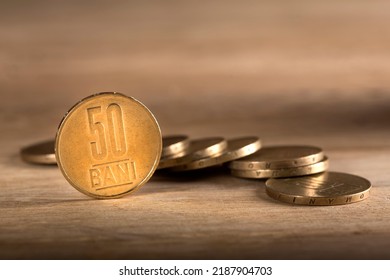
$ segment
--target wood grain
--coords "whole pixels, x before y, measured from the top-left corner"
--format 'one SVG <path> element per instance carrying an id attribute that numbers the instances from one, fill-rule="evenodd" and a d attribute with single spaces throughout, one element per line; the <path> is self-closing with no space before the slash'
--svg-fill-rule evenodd
<path id="1" fill-rule="evenodd" d="M 209 1 L 201 5 L 196 1 L 138 1 L 109 3 L 105 1 L 41 1 L 28 4 L 4 3 L 0 11 L 0 97 L 0 248 L 0 259 L 380 259 L 390 259 L 390 177 L 388 160 L 390 153 L 390 95 L 389 86 L 390 9 L 388 1 L 356 1 L 352 4 L 336 1 Z M 159 172 L 137 193 L 118 200 L 93 200 L 79 193 L 68 184 L 56 167 L 32 166 L 21 161 L 18 153 L 22 146 L 53 137 L 64 113 L 78 100 L 95 92 L 115 90 L 135 96 L 155 113 L 164 134 L 183 133 L 193 137 L 259 135 L 264 145 L 285 144 L 309 144 L 323 147 L 330 160 L 331 170 L 352 173 L 365 177 L 373 182 L 371 197 L 362 203 L 333 207 L 313 207 L 293 206 L 275 201 L 265 194 L 264 181 L 246 180 L 232 177 L 223 169 L 172 176 Z"/>

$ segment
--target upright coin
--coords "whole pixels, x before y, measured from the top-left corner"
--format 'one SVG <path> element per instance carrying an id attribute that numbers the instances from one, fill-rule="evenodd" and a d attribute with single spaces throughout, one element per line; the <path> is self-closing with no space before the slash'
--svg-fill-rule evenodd
<path id="1" fill-rule="evenodd" d="M 244 158 L 238 160 L 232 161 L 229 165 L 230 168 L 235 169 L 245 170 L 268 169 L 290 168 L 299 166 L 303 166 L 315 163 L 321 161 L 324 156 L 322 149 L 317 147 L 309 146 L 274 146 L 270 147 L 264 147 L 256 153 Z"/>
<path id="2" fill-rule="evenodd" d="M 58 164 L 63 174 L 70 184 L 83 193 L 96 198 L 116 198 L 134 191 L 147 182 L 154 172 L 161 156 L 162 144 L 160 128 L 152 113 L 141 103 L 135 99 L 119 93 L 109 92 L 90 96 L 78 103 L 66 114 L 59 127 L 56 138 L 55 151 Z"/>
<path id="3" fill-rule="evenodd" d="M 181 171 L 201 169 L 222 164 L 239 158 L 247 156 L 256 152 L 261 148 L 261 143 L 259 137 L 242 137 L 240 138 L 232 139 L 227 141 L 228 145 L 226 150 L 221 154 L 217 156 L 205 158 L 193 161 L 183 165 L 173 168 L 173 171 Z"/>
<path id="4" fill-rule="evenodd" d="M 189 148 L 185 150 L 179 158 L 175 156 L 171 157 L 161 158 L 158 169 L 172 168 L 178 166 L 197 160 L 204 158 L 216 156 L 222 154 L 226 150 L 227 146 L 227 142 L 224 138 L 220 137 L 212 137 L 210 138 L 203 138 L 190 141 Z"/>
<path id="5" fill-rule="evenodd" d="M 23 160 L 29 163 L 38 164 L 50 165 L 54 165 L 57 163 L 56 161 L 54 148 L 55 144 L 55 140 L 48 140 L 50 141 L 41 142 L 21 149 L 20 153 Z"/>
<path id="6" fill-rule="evenodd" d="M 232 169 L 230 170 L 232 175 L 237 177 L 246 178 L 260 179 L 269 178 L 280 178 L 302 176 L 309 175 L 323 172 L 327 170 L 329 166 L 328 158 L 325 157 L 322 161 L 309 165 L 290 168 L 272 169 L 266 169 L 246 170 Z"/>
<path id="7" fill-rule="evenodd" d="M 187 149 L 188 149 L 189 145 L 189 141 L 188 136 L 182 135 L 174 135 L 170 136 L 163 136 L 162 141 L 163 145 L 161 158 L 166 157 L 174 156 L 180 154 Z"/>
<path id="8" fill-rule="evenodd" d="M 307 205 L 334 205 L 347 204 L 360 201 L 368 197 L 371 186 L 371 184 L 368 180 L 361 177 L 344 173 L 330 172 L 326 172 L 321 174 L 295 178 L 277 179 L 270 179 L 266 181 L 266 193 L 273 198 L 287 203 Z"/>

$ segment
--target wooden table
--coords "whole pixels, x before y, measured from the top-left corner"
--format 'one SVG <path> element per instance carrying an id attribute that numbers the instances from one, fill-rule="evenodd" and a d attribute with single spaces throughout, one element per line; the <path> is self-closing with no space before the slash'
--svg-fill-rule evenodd
<path id="1" fill-rule="evenodd" d="M 353 5 L 336 1 L 304 1 L 296 2 L 252 1 L 214 1 L 201 4 L 197 1 L 170 1 L 166 3 L 145 1 L 108 3 L 33 1 L 22 6 L 17 2 L 5 4 L 0 10 L 0 98 L 0 259 L 301 259 L 388 259 L 390 255 L 390 125 L 390 32 L 389 1 L 354 1 Z M 18 150 L 23 146 L 53 137 L 64 113 L 81 98 L 99 91 L 118 91 L 137 97 L 155 113 L 164 134 L 187 134 L 193 137 L 259 135 L 265 145 L 290 144 L 309 144 L 323 147 L 330 160 L 331 170 L 352 173 L 368 178 L 373 184 L 371 197 L 360 203 L 334 207 L 303 207 L 280 203 L 266 196 L 263 181 L 241 179 L 230 176 L 226 170 L 220 169 L 179 176 L 157 174 L 139 191 L 133 195 L 114 200 L 93 200 L 78 192 L 69 185 L 56 167 L 33 166 L 21 161 Z"/>

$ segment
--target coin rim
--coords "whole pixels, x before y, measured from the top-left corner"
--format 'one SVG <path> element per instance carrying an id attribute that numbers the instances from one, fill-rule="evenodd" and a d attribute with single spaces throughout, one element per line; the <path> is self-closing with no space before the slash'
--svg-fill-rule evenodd
<path id="1" fill-rule="evenodd" d="M 63 175 L 68 182 L 75 188 L 82 193 L 91 197 L 99 199 L 108 199 L 119 198 L 136 191 L 141 187 L 151 178 L 155 171 L 159 163 L 161 157 L 162 147 L 162 137 L 161 130 L 156 118 L 150 110 L 141 102 L 135 98 L 126 95 L 118 92 L 101 92 L 86 97 L 80 100 L 67 111 L 61 121 L 58 127 L 55 140 L 55 153 L 57 164 Z M 135 187 L 127 191 L 120 194 L 113 195 L 107 196 L 103 196 L 91 193 L 77 186 L 69 177 L 63 167 L 59 158 L 59 153 L 58 148 L 60 135 L 65 123 L 71 114 L 80 106 L 85 102 L 92 98 L 101 96 L 104 95 L 116 95 L 127 98 L 137 103 L 147 111 L 151 117 L 152 121 L 154 120 L 157 130 L 160 136 L 159 147 L 159 151 L 153 164 L 152 168 L 145 178 Z"/>
<path id="2" fill-rule="evenodd" d="M 190 143 L 189 138 L 188 136 L 183 134 L 184 135 L 168 135 L 162 136 L 162 142 L 164 145 L 164 138 L 169 138 L 176 137 L 181 138 L 180 140 L 172 144 L 165 147 L 163 145 L 162 150 L 161 157 L 169 157 L 174 156 L 181 153 L 189 147 Z"/>
<path id="3" fill-rule="evenodd" d="M 235 150 L 230 151 L 228 150 L 217 156 L 213 156 L 197 160 L 181 165 L 172 168 L 172 171 L 185 171 L 196 170 L 214 166 L 221 164 L 240 158 L 250 155 L 258 151 L 261 147 L 261 139 L 256 136 L 249 136 L 247 137 L 240 137 L 226 140 L 228 144 L 230 140 L 231 141 L 240 140 L 244 139 L 253 138 L 254 141 L 251 143 L 243 146 Z M 250 153 L 246 153 L 248 148 L 255 149 Z M 229 144 L 226 148 L 229 149 Z M 199 165 L 203 162 L 202 166 Z"/>
<path id="4" fill-rule="evenodd" d="M 299 166 L 290 168 L 270 169 L 264 169 L 246 170 L 234 169 L 230 169 L 231 174 L 236 177 L 254 179 L 259 179 L 280 178 L 297 177 L 302 176 L 318 174 L 318 173 L 325 172 L 329 167 L 329 159 L 325 156 L 323 160 L 313 164 L 303 166 Z M 265 172 L 269 172 L 271 174 L 276 171 L 281 172 L 290 172 L 294 170 L 300 169 L 304 170 L 304 168 L 310 167 L 314 167 L 320 169 L 320 171 L 316 171 L 312 173 L 297 174 L 289 175 L 275 176 L 277 177 L 271 176 L 261 176 L 257 175 L 257 172 L 260 171 L 263 173 Z"/>
<path id="5" fill-rule="evenodd" d="M 206 137 L 202 138 L 198 138 L 190 141 L 189 149 L 185 150 L 186 154 L 181 157 L 167 157 L 164 159 L 160 159 L 164 162 L 162 168 L 159 163 L 158 170 L 173 168 L 190 162 L 208 157 L 215 157 L 221 155 L 227 146 L 227 142 L 225 138 L 221 137 Z M 218 139 L 222 141 L 211 145 L 203 149 L 194 151 L 191 150 L 191 143 L 195 141 L 209 140 L 212 139 Z M 215 154 L 214 149 L 218 149 L 218 150 Z"/>
<path id="6" fill-rule="evenodd" d="M 265 146 L 262 150 L 269 148 L 288 148 L 286 147 L 297 148 L 308 147 L 315 148 L 320 150 L 320 152 L 305 156 L 301 157 L 297 157 L 293 159 L 284 160 L 266 161 L 255 161 L 257 160 L 249 161 L 251 160 L 245 161 L 244 158 L 231 162 L 228 167 L 231 169 L 242 170 L 248 170 L 271 169 L 281 169 L 299 167 L 314 164 L 319 162 L 323 160 L 325 156 L 323 151 L 320 147 L 308 145 L 304 146 L 305 145 L 283 145 L 279 146 Z M 253 164 L 251 168 L 247 168 L 249 164 Z M 313 162 L 313 158 L 315 159 Z"/>
<path id="7" fill-rule="evenodd" d="M 47 141 L 43 141 L 24 147 L 23 146 L 20 150 L 20 155 L 22 159 L 26 162 L 31 164 L 44 165 L 56 165 L 57 163 L 54 150 L 55 140 L 45 140 Z M 45 154 L 34 154 L 28 153 L 28 150 L 41 145 L 51 143 L 49 142 L 53 142 L 53 153 Z"/>

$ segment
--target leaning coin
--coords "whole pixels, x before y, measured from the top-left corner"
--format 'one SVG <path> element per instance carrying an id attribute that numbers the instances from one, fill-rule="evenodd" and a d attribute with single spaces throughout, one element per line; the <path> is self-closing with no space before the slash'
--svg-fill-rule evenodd
<path id="1" fill-rule="evenodd" d="M 183 156 L 179 157 L 174 156 L 170 157 L 161 158 L 158 169 L 162 169 L 169 168 L 182 165 L 202 158 L 210 157 L 219 155 L 226 150 L 227 146 L 227 142 L 224 138 L 220 137 L 214 137 L 210 138 L 203 138 L 195 140 L 190 141 L 190 144 L 188 149 L 182 152 Z"/>
<path id="2" fill-rule="evenodd" d="M 177 154 L 179 154 L 185 150 L 189 147 L 189 141 L 188 136 L 182 135 L 174 135 L 170 136 L 163 136 L 162 139 L 163 146 L 162 150 L 162 154 L 161 157 L 165 157 L 174 156 Z"/>
<path id="3" fill-rule="evenodd" d="M 58 164 L 63 174 L 70 184 L 83 193 L 96 198 L 114 198 L 122 196 L 136 190 L 149 180 L 157 166 L 161 155 L 162 145 L 160 128 L 152 113 L 141 103 L 135 99 L 119 93 L 109 92 L 90 96 L 77 103 L 65 116 L 60 125 L 57 134 L 55 149 Z"/>
<path id="4" fill-rule="evenodd" d="M 321 161 L 324 157 L 322 149 L 317 147 L 309 146 L 274 146 L 270 147 L 264 147 L 256 153 L 244 158 L 233 161 L 228 166 L 233 169 L 247 170 L 266 169 L 271 169 L 288 168 L 309 165 Z"/>
<path id="5" fill-rule="evenodd" d="M 330 172 L 326 172 L 321 174 L 296 178 L 274 179 L 270 179 L 266 181 L 266 191 L 268 195 L 277 200 L 293 204 L 310 205 L 334 205 L 347 204 L 360 201 L 368 197 L 370 192 L 371 184 L 369 181 L 361 177 L 344 173 Z"/>
<path id="6" fill-rule="evenodd" d="M 189 149 L 186 150 L 173 156 L 166 157 L 162 157 L 157 168 L 158 170 L 161 169 L 169 168 L 190 162 L 192 159 L 190 155 L 189 157 Z"/>
<path id="7" fill-rule="evenodd" d="M 261 147 L 261 143 L 259 137 L 243 137 L 240 138 L 228 140 L 227 150 L 220 155 L 219 156 L 209 157 L 193 161 L 189 163 L 176 167 L 171 170 L 175 171 L 179 171 L 194 170 L 218 165 L 252 154 L 259 150 Z"/>
<path id="8" fill-rule="evenodd" d="M 255 178 L 255 179 L 274 178 L 293 177 L 300 176 L 309 175 L 323 172 L 327 170 L 329 166 L 328 158 L 326 156 L 322 161 L 309 165 L 290 168 L 272 169 L 243 170 L 235 169 L 230 169 L 232 175 L 237 177 L 246 178 Z"/>
<path id="9" fill-rule="evenodd" d="M 38 164 L 50 165 L 54 165 L 58 162 L 56 162 L 54 147 L 55 143 L 54 140 L 48 140 L 50 141 L 41 142 L 21 149 L 20 153 L 23 160 L 29 163 Z"/>

